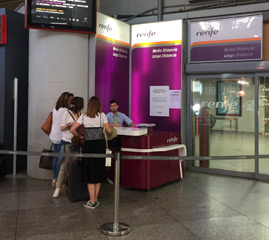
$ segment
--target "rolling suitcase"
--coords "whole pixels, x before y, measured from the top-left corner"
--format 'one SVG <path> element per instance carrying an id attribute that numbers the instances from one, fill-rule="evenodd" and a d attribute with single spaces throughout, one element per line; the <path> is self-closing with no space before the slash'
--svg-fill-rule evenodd
<path id="1" fill-rule="evenodd" d="M 77 160 L 71 161 L 69 162 L 67 166 L 67 182 L 66 180 L 67 188 L 67 195 L 70 201 L 72 202 L 81 201 L 85 201 L 89 200 L 89 195 L 86 183 L 82 182 L 81 177 L 82 167 L 82 163 L 80 159 L 75 159 Z"/>
<path id="2" fill-rule="evenodd" d="M 6 158 L 4 154 L 0 154 L 0 178 L 2 178 L 6 176 Z M 0 150 L 3 150 L 4 148 L 3 144 L 1 142 L 0 144 Z"/>

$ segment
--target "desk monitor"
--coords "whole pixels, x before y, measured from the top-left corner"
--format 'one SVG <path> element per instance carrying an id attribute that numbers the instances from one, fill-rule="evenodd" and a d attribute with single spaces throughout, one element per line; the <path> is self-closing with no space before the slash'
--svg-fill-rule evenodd
<path id="1" fill-rule="evenodd" d="M 146 123 L 139 123 L 141 124 L 137 124 L 134 126 L 141 127 L 152 127 L 156 126 L 156 124 Z"/>
<path id="2" fill-rule="evenodd" d="M 149 133 L 153 132 L 153 128 L 154 126 L 155 128 L 156 124 L 146 123 L 142 123 L 134 125 L 140 128 L 147 128 Z"/>

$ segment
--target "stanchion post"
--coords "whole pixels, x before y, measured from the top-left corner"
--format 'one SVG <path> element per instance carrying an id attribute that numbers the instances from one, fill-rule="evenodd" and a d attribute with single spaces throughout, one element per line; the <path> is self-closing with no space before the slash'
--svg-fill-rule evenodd
<path id="1" fill-rule="evenodd" d="M 130 226 L 124 223 L 119 223 L 118 219 L 119 213 L 119 196 L 120 168 L 120 152 L 116 152 L 115 155 L 115 171 L 114 190 L 114 222 L 107 223 L 101 226 L 102 233 L 109 236 L 122 236 L 128 234 L 130 231 Z"/>
<path id="2" fill-rule="evenodd" d="M 119 211 L 119 191 L 120 169 L 120 153 L 118 152 L 116 152 L 115 165 L 115 178 L 114 183 L 115 181 L 114 188 L 114 214 L 113 229 L 116 231 L 118 231 L 119 225 L 118 219 Z"/>
<path id="3" fill-rule="evenodd" d="M 14 80 L 14 121 L 13 126 L 14 126 L 13 143 L 13 151 L 16 151 L 17 149 L 17 125 L 18 107 L 18 80 L 17 76 Z M 16 176 L 16 172 L 17 156 L 15 153 L 13 156 L 13 176 Z"/>

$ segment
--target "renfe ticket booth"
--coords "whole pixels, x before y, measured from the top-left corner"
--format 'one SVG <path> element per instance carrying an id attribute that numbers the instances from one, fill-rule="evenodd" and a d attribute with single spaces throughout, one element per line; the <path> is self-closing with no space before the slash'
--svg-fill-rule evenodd
<path id="1" fill-rule="evenodd" d="M 119 136 L 120 134 L 122 143 L 121 152 L 122 156 L 136 155 L 137 156 L 186 156 L 186 149 L 185 145 L 181 144 L 181 140 L 180 133 L 176 132 L 156 131 L 150 131 L 146 128 L 131 128 L 119 127 L 117 130 Z M 183 160 L 146 160 L 140 159 L 136 160 L 130 159 L 131 160 L 125 159 L 121 161 L 120 177 L 121 186 L 140 189 L 149 189 L 174 181 L 181 179 L 184 175 L 183 164 Z"/>

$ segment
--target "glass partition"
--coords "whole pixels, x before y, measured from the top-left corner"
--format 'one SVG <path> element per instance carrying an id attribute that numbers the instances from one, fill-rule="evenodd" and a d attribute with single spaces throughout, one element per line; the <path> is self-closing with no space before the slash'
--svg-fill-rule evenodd
<path id="1" fill-rule="evenodd" d="M 222 156 L 245 155 L 254 155 L 255 151 L 255 103 L 255 86 L 253 78 L 239 77 L 241 78 L 202 78 L 192 79 L 192 91 L 193 97 L 192 101 L 193 117 L 193 148 L 195 156 Z M 219 169 L 246 172 L 255 172 L 254 158 L 249 160 L 213 160 L 209 161 L 203 160 L 194 162 L 196 167 L 202 167 Z"/>

